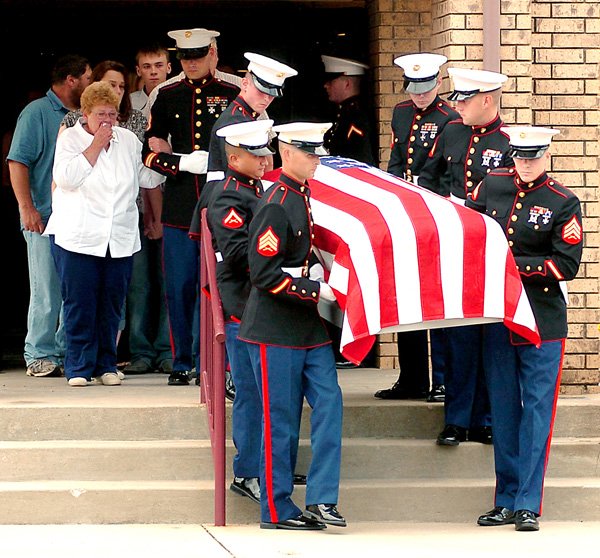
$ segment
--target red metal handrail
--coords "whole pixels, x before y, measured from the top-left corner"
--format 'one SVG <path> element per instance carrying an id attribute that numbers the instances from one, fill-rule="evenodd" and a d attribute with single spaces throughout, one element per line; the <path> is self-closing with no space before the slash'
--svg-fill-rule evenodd
<path id="1" fill-rule="evenodd" d="M 226 522 L 225 479 L 225 348 L 225 332 L 222 306 L 216 282 L 216 259 L 212 244 L 212 236 L 208 227 L 205 208 L 201 214 L 200 287 L 204 293 L 200 298 L 200 357 L 201 403 L 206 403 L 214 467 L 214 526 L 224 526 Z M 208 293 L 204 292 L 208 285 Z"/>

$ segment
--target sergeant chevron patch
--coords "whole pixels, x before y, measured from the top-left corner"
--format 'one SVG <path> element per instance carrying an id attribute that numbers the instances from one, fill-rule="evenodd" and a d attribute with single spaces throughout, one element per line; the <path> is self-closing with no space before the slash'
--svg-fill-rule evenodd
<path id="1" fill-rule="evenodd" d="M 269 226 L 267 230 L 261 234 L 258 238 L 257 245 L 257 252 L 263 256 L 267 257 L 271 257 L 277 254 L 278 252 L 280 240 L 274 232 L 270 226 Z"/>
<path id="2" fill-rule="evenodd" d="M 581 242 L 582 236 L 582 229 L 575 215 L 563 226 L 562 233 L 562 239 L 566 242 L 570 244 L 577 244 Z"/>

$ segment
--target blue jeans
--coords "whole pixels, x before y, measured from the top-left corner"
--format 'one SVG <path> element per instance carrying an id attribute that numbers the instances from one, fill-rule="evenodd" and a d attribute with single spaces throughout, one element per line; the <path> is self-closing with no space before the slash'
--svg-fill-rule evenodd
<path id="1" fill-rule="evenodd" d="M 162 269 L 162 240 L 149 240 L 143 233 L 143 227 L 140 227 L 141 250 L 134 254 L 132 275 L 127 297 L 127 318 L 129 326 L 129 346 L 132 362 L 140 359 L 146 361 L 149 366 L 158 365 L 164 360 L 172 358 L 169 336 L 169 328 L 165 298 L 164 281 Z M 143 223 L 141 215 L 139 223 Z"/>
<path id="2" fill-rule="evenodd" d="M 65 351 L 65 338 L 62 315 L 62 302 L 59 277 L 52 257 L 49 238 L 30 231 L 22 231 L 27 247 L 27 252 L 29 276 L 30 298 L 27 321 L 27 330 L 24 349 L 24 358 L 27 365 L 38 359 L 47 359 L 57 364 L 62 364 Z"/>
<path id="3" fill-rule="evenodd" d="M 93 256 L 69 251 L 53 243 L 52 252 L 61 282 L 61 290 L 64 302 L 65 329 L 67 344 L 65 358 L 65 376 L 67 380 L 76 377 L 83 377 L 89 380 L 94 376 L 99 376 L 107 372 L 116 372 L 117 356 L 116 338 L 122 309 L 131 275 L 132 256 L 118 258 Z"/>

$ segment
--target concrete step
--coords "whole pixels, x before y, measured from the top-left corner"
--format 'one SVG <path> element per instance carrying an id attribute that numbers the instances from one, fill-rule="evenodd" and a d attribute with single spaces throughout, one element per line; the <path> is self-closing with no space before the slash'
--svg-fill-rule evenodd
<path id="1" fill-rule="evenodd" d="M 86 481 L 209 480 L 213 478 L 212 453 L 209 440 L 108 441 L 82 441 L 0 442 L 0 461 L 5 481 L 67 481 L 73 478 Z M 384 479 L 405 479 L 476 478 L 493 479 L 493 448 L 475 443 L 464 443 L 455 448 L 438 446 L 432 441 L 397 439 L 350 438 L 343 441 L 342 478 L 351 480 Z M 600 477 L 600 438 L 554 438 L 548 470 L 548 477 Z M 297 470 L 306 473 L 310 464 L 311 453 L 308 440 L 301 440 Z M 227 443 L 227 476 L 232 470 L 232 459 L 235 452 L 232 443 Z"/>
<path id="2" fill-rule="evenodd" d="M 48 481 L 44 482 L 0 482 L 0 492 L 3 504 L 0 508 L 0 524 L 42 524 L 193 523 L 213 523 L 213 484 L 209 481 L 147 481 L 143 482 L 119 481 L 108 482 L 88 481 Z M 428 522 L 474 522 L 478 515 L 493 507 L 493 481 L 474 479 L 443 479 L 432 481 L 401 481 L 381 480 L 341 482 L 339 508 L 349 522 L 377 521 Z M 544 518 L 548 520 L 600 521 L 600 478 L 548 479 L 546 484 Z M 248 499 L 227 492 L 227 522 L 232 523 L 254 523 L 259 521 L 259 507 Z M 297 487 L 294 500 L 302 508 L 304 499 L 304 488 Z"/>
<path id="3" fill-rule="evenodd" d="M 82 405 L 63 404 L 59 406 L 43 405 L 36 401 L 5 404 L 0 401 L 0 440 L 8 441 L 47 440 L 164 440 L 181 439 L 186 440 L 205 439 L 209 437 L 205 407 L 197 403 L 163 404 L 158 401 L 136 406 L 113 405 L 109 403 Z M 414 401 L 382 401 L 368 399 L 364 394 L 359 398 L 352 394 L 345 399 L 343 433 L 345 438 L 363 437 L 386 438 L 411 438 L 433 440 L 444 426 L 443 405 Z M 592 437 L 597 435 L 600 422 L 600 403 L 592 405 L 574 397 L 559 398 L 555 428 L 555 437 Z M 310 408 L 305 405 L 301 436 L 309 438 Z M 231 416 L 231 403 L 226 406 L 228 435 L 230 436 Z"/>

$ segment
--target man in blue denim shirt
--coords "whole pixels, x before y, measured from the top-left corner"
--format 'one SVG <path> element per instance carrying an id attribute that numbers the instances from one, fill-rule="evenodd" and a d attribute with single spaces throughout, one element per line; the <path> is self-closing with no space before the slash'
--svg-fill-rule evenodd
<path id="1" fill-rule="evenodd" d="M 61 375 L 61 366 L 64 353 L 64 336 L 61 317 L 62 302 L 59 281 L 50 250 L 50 240 L 42 235 L 51 213 L 52 170 L 56 140 L 61 122 L 67 112 L 78 108 L 81 94 L 91 79 L 91 69 L 87 59 L 77 55 L 68 55 L 59 59 L 52 70 L 51 85 L 45 96 L 32 102 L 25 107 L 19 116 L 7 159 L 9 167 L 11 182 L 19 208 L 21 226 L 27 247 L 30 295 L 24 353 L 28 376 L 39 376 Z"/>

